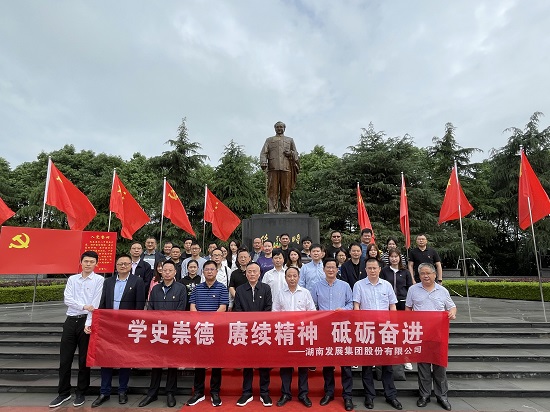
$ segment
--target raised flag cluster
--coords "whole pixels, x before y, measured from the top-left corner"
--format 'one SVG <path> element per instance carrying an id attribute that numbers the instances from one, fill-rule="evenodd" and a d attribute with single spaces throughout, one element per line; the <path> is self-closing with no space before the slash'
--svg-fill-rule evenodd
<path id="1" fill-rule="evenodd" d="M 519 177 L 518 198 L 518 218 L 520 228 L 524 230 L 534 223 L 550 214 L 550 199 L 539 181 L 522 149 L 521 156 Z"/>

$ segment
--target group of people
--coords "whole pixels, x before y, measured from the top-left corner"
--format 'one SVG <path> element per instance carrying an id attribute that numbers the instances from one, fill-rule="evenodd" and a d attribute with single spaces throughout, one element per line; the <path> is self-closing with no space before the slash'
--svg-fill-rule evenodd
<path id="1" fill-rule="evenodd" d="M 116 275 L 105 279 L 94 272 L 98 257 L 94 251 L 87 251 L 81 257 L 82 273 L 69 277 L 64 295 L 67 312 L 61 341 L 58 396 L 48 406 L 56 407 L 71 399 L 71 365 L 77 346 L 79 350 L 79 368 L 74 407 L 85 403 L 84 395 L 90 384 L 90 369 L 85 365 L 94 309 L 221 311 L 250 312 L 273 311 L 350 310 L 430 310 L 447 311 L 450 319 L 455 319 L 456 308 L 447 290 L 441 286 L 441 264 L 436 252 L 428 247 L 425 235 L 417 236 L 417 247 L 405 257 L 397 247 L 395 239 L 388 239 L 388 250 L 382 255 L 372 240 L 372 230 L 363 229 L 360 241 L 344 248 L 341 243 L 341 231 L 331 232 L 331 245 L 326 248 L 303 237 L 301 250 L 290 245 L 290 236 L 284 233 L 279 236 L 280 246 L 274 249 L 272 241 L 255 238 L 250 251 L 233 240 L 226 251 L 214 243 L 208 245 L 208 256 L 201 256 L 201 245 L 191 239 L 185 241 L 182 248 L 173 242 L 166 242 L 161 253 L 154 238 L 146 238 L 144 251 L 140 242 L 132 242 L 129 253 L 116 257 Z M 437 365 L 418 363 L 419 398 L 416 405 L 423 408 L 429 402 L 433 384 L 437 401 L 445 410 L 452 410 L 447 395 L 446 368 Z M 392 365 L 382 365 L 382 381 L 386 402 L 398 411 L 402 409 L 394 383 Z M 362 366 L 362 381 L 365 394 L 364 406 L 373 410 L 375 394 L 372 365 Z M 352 366 L 341 366 L 341 379 L 344 408 L 349 411 L 354 409 L 352 398 Z M 190 407 L 205 400 L 205 368 L 195 368 L 193 394 L 186 402 Z M 277 405 L 281 407 L 292 399 L 291 385 L 294 368 L 283 366 L 280 370 L 281 392 Z M 113 368 L 101 368 L 101 394 L 92 402 L 92 407 L 97 407 L 110 400 Z M 138 405 L 142 408 L 157 400 L 163 372 L 161 368 L 153 368 L 148 392 Z M 319 405 L 328 405 L 334 398 L 335 388 L 334 367 L 323 367 L 324 393 Z M 243 371 L 243 391 L 236 405 L 244 406 L 253 400 L 253 369 L 247 366 Z M 308 408 L 313 404 L 308 396 L 308 368 L 303 365 L 298 368 L 298 400 Z M 221 406 L 221 395 L 222 369 L 212 368 L 210 382 L 210 398 L 213 406 Z M 166 382 L 167 407 L 176 406 L 177 368 L 168 368 Z M 269 394 L 270 368 L 259 368 L 260 382 L 260 400 L 265 407 L 273 404 Z M 128 403 L 127 393 L 131 369 L 119 369 L 118 403 Z M 342 253 L 346 254 L 346 260 L 338 256 Z"/>

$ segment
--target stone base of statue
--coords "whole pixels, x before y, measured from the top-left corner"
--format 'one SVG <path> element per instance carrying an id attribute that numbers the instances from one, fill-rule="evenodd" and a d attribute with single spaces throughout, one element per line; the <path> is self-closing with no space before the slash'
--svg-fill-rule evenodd
<path id="1" fill-rule="evenodd" d="M 319 225 L 319 219 L 311 217 L 307 214 L 289 213 L 268 213 L 264 214 L 255 214 L 249 219 L 242 220 L 242 244 L 246 246 L 249 250 L 252 250 L 252 243 L 254 238 L 258 237 L 264 240 L 271 240 L 276 248 L 279 243 L 279 236 L 283 233 L 288 233 L 291 239 L 291 246 L 298 247 L 301 251 L 301 242 L 304 237 L 309 236 L 313 243 L 319 243 L 320 238 Z"/>

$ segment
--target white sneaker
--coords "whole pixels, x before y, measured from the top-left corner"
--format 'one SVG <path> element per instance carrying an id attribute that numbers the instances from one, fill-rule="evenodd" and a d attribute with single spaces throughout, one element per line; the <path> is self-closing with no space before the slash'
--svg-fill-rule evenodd
<path id="1" fill-rule="evenodd" d="M 404 369 L 407 370 L 413 370 L 412 364 L 410 363 L 405 363 L 404 365 Z"/>

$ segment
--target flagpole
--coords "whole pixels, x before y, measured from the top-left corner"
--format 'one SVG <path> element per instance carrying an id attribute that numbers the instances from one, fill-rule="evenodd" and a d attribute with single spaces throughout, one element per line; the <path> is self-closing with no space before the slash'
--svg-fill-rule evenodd
<path id="1" fill-rule="evenodd" d="M 472 322 L 470 302 L 468 283 L 468 272 L 466 262 L 466 258 L 464 240 L 462 218 L 460 192 L 461 191 L 457 190 L 457 199 L 459 215 L 459 222 L 461 237 L 461 241 L 463 260 L 464 275 L 465 279 L 465 284 L 467 300 L 468 311 L 470 322 Z M 459 187 L 458 172 L 456 158 L 454 161 L 454 165 L 456 180 L 457 187 Z"/>
<path id="2" fill-rule="evenodd" d="M 539 282 L 539 286 L 540 292 L 543 311 L 545 322 L 548 322 L 546 314 L 545 307 L 544 297 L 542 284 L 540 267 L 537 249 L 534 228 L 534 223 L 532 217 L 532 212 L 530 198 L 528 195 L 527 199 L 531 226 L 533 241 L 535 257 L 538 277 Z"/>
<path id="3" fill-rule="evenodd" d="M 116 168 L 114 168 L 113 173 L 112 185 L 111 192 L 111 197 L 113 192 L 115 179 L 116 173 Z M 108 228 L 108 230 L 106 231 L 110 232 L 111 220 L 112 216 L 112 212 L 113 211 L 109 210 Z M 111 209 L 110 207 L 109 209 Z"/>
<path id="4" fill-rule="evenodd" d="M 207 184 L 205 184 L 205 194 L 204 201 L 203 220 L 203 237 L 202 248 L 204 254 L 205 248 L 205 233 L 206 221 L 204 218 L 206 211 L 207 192 Z"/>
<path id="5" fill-rule="evenodd" d="M 163 182 L 163 192 L 162 203 L 161 218 L 160 233 L 159 244 L 162 246 L 163 225 L 164 212 L 165 208 L 166 190 L 166 177 L 164 177 Z"/>
<path id="6" fill-rule="evenodd" d="M 45 209 L 47 197 L 48 190 L 49 188 L 49 184 L 51 172 L 51 163 L 52 165 L 51 157 L 48 157 L 48 164 L 46 181 L 45 188 L 43 204 L 42 216 L 41 223 L 41 229 L 42 229 L 44 225 L 45 213 Z"/>

